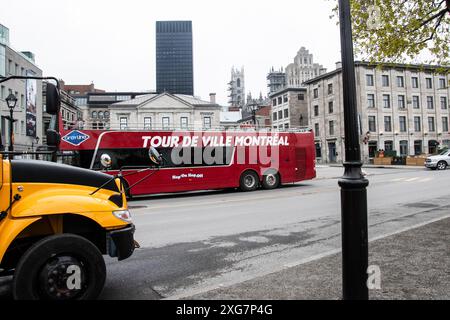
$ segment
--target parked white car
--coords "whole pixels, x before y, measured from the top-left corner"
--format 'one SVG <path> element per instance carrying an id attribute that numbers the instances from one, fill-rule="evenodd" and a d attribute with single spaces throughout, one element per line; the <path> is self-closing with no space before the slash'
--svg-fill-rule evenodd
<path id="1" fill-rule="evenodd" d="M 437 169 L 440 170 L 445 170 L 450 164 L 450 150 L 445 150 L 438 155 L 430 156 L 426 158 L 425 167 L 429 168 L 433 170 Z"/>

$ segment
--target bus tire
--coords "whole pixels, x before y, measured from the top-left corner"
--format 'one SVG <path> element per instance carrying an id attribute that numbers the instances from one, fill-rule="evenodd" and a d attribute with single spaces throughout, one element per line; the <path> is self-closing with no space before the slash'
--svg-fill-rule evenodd
<path id="1" fill-rule="evenodd" d="M 73 234 L 61 234 L 47 237 L 39 241 L 27 250 L 20 260 L 15 271 L 12 286 L 13 298 L 17 300 L 89 300 L 96 299 L 102 291 L 106 277 L 106 266 L 102 255 L 98 248 L 91 242 L 84 238 Z"/>
<path id="2" fill-rule="evenodd" d="M 259 178 L 257 174 L 253 171 L 248 170 L 250 171 L 246 171 L 241 175 L 240 180 L 240 190 L 246 192 L 254 191 L 258 188 L 259 184 Z"/>
<path id="3" fill-rule="evenodd" d="M 280 186 L 280 175 L 277 173 L 268 173 L 263 176 L 262 184 L 263 188 L 268 190 L 275 189 Z"/>

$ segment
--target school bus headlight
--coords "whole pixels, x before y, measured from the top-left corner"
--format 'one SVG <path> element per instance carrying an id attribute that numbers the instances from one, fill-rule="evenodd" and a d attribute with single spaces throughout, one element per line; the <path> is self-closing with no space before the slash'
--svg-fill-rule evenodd
<path id="1" fill-rule="evenodd" d="M 120 210 L 118 211 L 113 211 L 113 215 L 119 219 L 124 221 L 127 222 L 131 222 L 132 220 L 131 215 L 129 211 L 130 210 Z"/>

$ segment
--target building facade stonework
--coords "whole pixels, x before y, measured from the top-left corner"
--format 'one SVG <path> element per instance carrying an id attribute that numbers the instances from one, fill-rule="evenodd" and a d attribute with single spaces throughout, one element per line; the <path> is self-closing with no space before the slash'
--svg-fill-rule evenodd
<path id="1" fill-rule="evenodd" d="M 235 69 L 233 66 L 231 73 L 231 81 L 228 83 L 229 87 L 228 92 L 229 90 L 229 104 L 231 107 L 240 108 L 244 107 L 246 103 L 245 80 L 245 74 L 243 66 L 241 70 Z"/>
<path id="2" fill-rule="evenodd" d="M 355 62 L 357 101 L 358 125 L 363 162 L 370 163 L 378 150 L 395 151 L 398 156 L 410 156 L 435 153 L 440 147 L 450 147 L 449 118 L 449 99 L 450 95 L 449 82 L 449 75 L 439 71 L 441 67 L 431 66 L 394 64 L 390 65 L 373 65 L 363 62 Z M 344 120 L 341 68 L 338 64 L 336 70 L 307 81 L 309 124 L 315 133 L 316 151 L 318 162 L 325 163 L 342 162 L 345 157 Z"/>
<path id="3" fill-rule="evenodd" d="M 308 113 L 307 92 L 306 88 L 286 88 L 270 95 L 272 112 L 271 116 L 272 120 L 272 128 L 279 130 L 302 127 L 308 125 Z"/>
<path id="4" fill-rule="evenodd" d="M 161 94 L 151 94 L 140 96 L 134 99 L 113 104 L 109 107 L 110 115 L 110 130 L 212 130 L 220 128 L 220 106 L 210 101 L 204 101 L 192 96 L 184 95 L 173 95 L 166 92 Z"/>
<path id="5" fill-rule="evenodd" d="M 286 74 L 286 86 L 291 87 L 304 87 L 303 83 L 308 80 L 316 77 L 325 73 L 326 73 L 326 69 L 321 65 L 317 63 L 314 63 L 314 57 L 305 47 L 301 47 L 296 56 L 293 63 L 289 64 L 286 68 L 285 72 Z"/>

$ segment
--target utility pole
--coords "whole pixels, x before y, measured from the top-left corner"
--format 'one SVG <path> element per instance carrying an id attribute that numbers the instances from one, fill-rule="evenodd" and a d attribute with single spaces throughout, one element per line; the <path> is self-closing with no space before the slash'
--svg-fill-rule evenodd
<path id="1" fill-rule="evenodd" d="M 353 46 L 350 4 L 350 0 L 339 0 L 339 10 L 341 45 L 343 88 L 345 135 L 345 160 L 344 165 L 345 169 L 344 176 L 338 181 L 341 188 L 342 247 L 343 295 L 343 300 L 368 300 L 368 295 L 367 279 L 368 257 L 367 195 L 366 189 L 369 183 L 362 174 L 362 167 L 358 128 L 358 120 L 356 98 L 356 87 Z"/>

